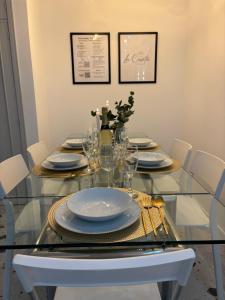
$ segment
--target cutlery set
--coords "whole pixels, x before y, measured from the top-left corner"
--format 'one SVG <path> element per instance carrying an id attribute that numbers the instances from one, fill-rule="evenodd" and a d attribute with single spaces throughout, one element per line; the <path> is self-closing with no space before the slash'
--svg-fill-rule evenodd
<path id="1" fill-rule="evenodd" d="M 161 221 L 163 225 L 164 230 L 167 235 L 169 234 L 167 226 L 165 220 L 164 215 L 163 208 L 165 205 L 165 203 L 162 197 L 157 196 L 157 197 L 152 196 L 152 198 L 151 198 L 147 196 L 140 200 L 141 216 L 141 218 L 145 234 L 146 236 L 147 234 L 147 226 L 145 220 L 143 216 L 144 212 L 144 208 L 145 209 L 149 212 L 148 213 L 149 220 L 155 236 L 157 236 L 157 232 L 156 227 L 154 223 L 153 219 L 151 215 L 151 208 L 155 207 L 156 208 L 158 209 Z"/>

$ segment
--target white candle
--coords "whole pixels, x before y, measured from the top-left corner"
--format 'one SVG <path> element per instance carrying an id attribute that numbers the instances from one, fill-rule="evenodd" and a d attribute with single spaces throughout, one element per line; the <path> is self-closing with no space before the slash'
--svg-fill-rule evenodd
<path id="1" fill-rule="evenodd" d="M 98 107 L 96 110 L 96 126 L 98 131 L 100 131 L 101 127 L 100 120 L 100 112 Z"/>
<path id="2" fill-rule="evenodd" d="M 110 101 L 106 100 L 106 106 L 109 111 L 109 102 Z"/>

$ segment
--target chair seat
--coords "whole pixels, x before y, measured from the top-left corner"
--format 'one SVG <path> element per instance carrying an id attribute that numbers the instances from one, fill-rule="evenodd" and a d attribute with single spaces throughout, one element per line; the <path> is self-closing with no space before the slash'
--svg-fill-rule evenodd
<path id="1" fill-rule="evenodd" d="M 58 181 L 53 179 L 50 179 L 43 181 L 43 184 L 41 188 L 41 193 L 44 195 L 50 195 L 48 194 L 56 195 L 60 194 L 61 190 L 63 186 L 63 183 L 60 181 Z"/>
<path id="2" fill-rule="evenodd" d="M 162 176 L 159 178 L 154 178 L 154 187 L 156 191 L 154 192 L 166 193 L 175 192 L 175 193 L 179 191 L 180 189 L 179 185 L 178 184 L 175 180 L 175 179 L 168 175 L 164 175 L 166 176 Z"/>
<path id="3" fill-rule="evenodd" d="M 34 200 L 30 202 L 25 206 L 15 222 L 15 226 L 16 234 L 26 232 L 29 230 L 30 231 L 35 231 L 40 230 L 41 226 L 40 209 L 40 205 L 39 200 Z"/>
<path id="4" fill-rule="evenodd" d="M 208 226 L 209 224 L 209 219 L 208 217 L 203 210 L 198 201 L 194 197 L 183 195 L 179 195 L 178 197 L 177 195 L 176 212 L 176 225 L 185 226 Z"/>
<path id="5" fill-rule="evenodd" d="M 161 298 L 158 288 L 157 283 L 148 284 L 136 286 L 127 286 L 105 287 L 77 288 L 57 287 L 55 296 L 53 300 L 106 300 L 104 299 L 111 300 L 134 300 L 138 299 L 145 300 L 160 300 Z"/>

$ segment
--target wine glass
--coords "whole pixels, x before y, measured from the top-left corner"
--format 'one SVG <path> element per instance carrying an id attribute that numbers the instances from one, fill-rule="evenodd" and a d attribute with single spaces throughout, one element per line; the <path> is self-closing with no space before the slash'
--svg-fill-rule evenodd
<path id="1" fill-rule="evenodd" d="M 89 173 L 91 172 L 90 161 L 92 156 L 93 146 L 93 145 L 90 135 L 87 135 L 82 138 L 82 145 L 83 151 L 87 158 L 88 163 L 88 167 L 87 172 Z"/>
<path id="2" fill-rule="evenodd" d="M 132 182 L 133 176 L 137 169 L 138 161 L 138 147 L 136 146 L 134 147 L 131 148 L 133 149 L 127 150 L 127 152 L 125 160 L 125 170 L 128 181 L 128 194 L 132 197 L 136 196 L 135 195 L 134 191 L 133 193 Z"/>

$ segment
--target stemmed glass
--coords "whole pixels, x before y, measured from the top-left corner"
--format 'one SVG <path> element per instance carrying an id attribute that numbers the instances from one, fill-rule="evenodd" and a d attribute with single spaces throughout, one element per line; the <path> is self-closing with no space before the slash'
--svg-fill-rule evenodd
<path id="1" fill-rule="evenodd" d="M 91 173 L 91 170 L 90 163 L 93 151 L 93 143 L 90 135 L 89 135 L 82 137 L 82 145 L 83 151 L 87 158 L 88 162 L 88 167 L 87 172 L 90 173 Z"/>
<path id="2" fill-rule="evenodd" d="M 101 146 L 99 160 L 100 166 L 103 170 L 107 172 L 108 176 L 107 177 L 107 186 L 110 187 L 110 174 L 113 168 L 114 163 L 113 154 L 113 150 L 111 145 L 103 145 L 105 146 Z"/>
<path id="3" fill-rule="evenodd" d="M 138 161 L 138 147 L 137 146 L 133 147 L 131 148 L 133 149 L 127 150 L 127 152 L 125 160 L 125 169 L 126 175 L 128 179 L 128 194 L 132 197 L 136 196 L 135 195 L 133 191 L 132 184 L 132 182 L 133 176 L 137 169 Z"/>

